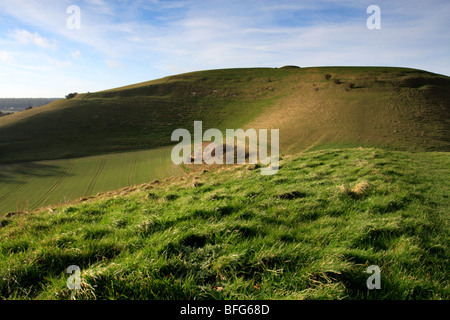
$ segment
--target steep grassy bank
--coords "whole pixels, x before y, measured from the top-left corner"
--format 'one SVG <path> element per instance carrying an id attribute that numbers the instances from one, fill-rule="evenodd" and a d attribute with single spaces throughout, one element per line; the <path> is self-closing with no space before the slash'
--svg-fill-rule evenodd
<path id="1" fill-rule="evenodd" d="M 0 298 L 8 299 L 172 299 L 449 299 L 448 265 L 449 261 L 449 153 L 412 153 L 363 148 L 316 151 L 285 158 L 278 173 L 273 176 L 262 176 L 259 169 L 252 170 L 243 166 L 199 174 L 153 185 L 144 185 L 130 195 L 105 198 L 39 212 L 8 217 L 0 221 Z M 65 271 L 71 264 L 81 267 L 81 291 L 69 291 Z M 368 290 L 366 285 L 368 265 L 378 265 L 381 269 L 381 290 Z"/>

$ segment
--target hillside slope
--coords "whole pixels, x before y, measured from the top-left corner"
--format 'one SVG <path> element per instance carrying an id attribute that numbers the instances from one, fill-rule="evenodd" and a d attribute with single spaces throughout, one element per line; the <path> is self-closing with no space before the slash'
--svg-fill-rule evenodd
<path id="1" fill-rule="evenodd" d="M 450 89 L 450 78 L 414 69 L 371 67 L 321 67 L 317 68 L 266 68 L 210 70 L 179 75 L 101 92 L 81 94 L 70 100 L 60 100 L 43 107 L 0 118 L 0 163 L 6 163 L 77 157 L 121 151 L 153 148 L 173 144 L 170 140 L 171 133 L 178 128 L 192 129 L 194 120 L 203 120 L 203 128 L 280 128 L 281 153 L 293 152 L 319 145 L 338 142 L 344 145 L 380 146 L 406 150 L 427 150 L 450 151 L 449 113 Z M 325 78 L 326 73 L 330 75 L 330 80 Z"/>
<path id="2" fill-rule="evenodd" d="M 73 99 L 57 101 L 41 108 L 0 118 L 0 299 L 408 299 L 448 299 L 449 224 L 450 78 L 418 70 L 398 68 L 346 67 L 270 69 L 272 68 L 215 70 L 190 73 L 95 93 L 80 94 Z M 270 176 L 260 175 L 261 165 L 177 166 L 178 176 L 169 156 L 172 130 L 179 128 L 192 129 L 194 120 L 203 120 L 203 128 L 280 128 L 281 161 L 278 173 Z M 67 268 L 73 264 L 81 268 L 81 290 L 71 291 L 67 286 Z M 371 264 L 381 268 L 381 290 L 368 290 L 366 270 Z M 2 209 L 10 212 L 1 217 Z"/>
<path id="3" fill-rule="evenodd" d="M 216 170 L 154 184 L 145 184 L 124 195 L 109 196 L 32 213 L 10 215 L 0 221 L 0 299 L 164 299 L 398 299 L 449 299 L 448 261 L 449 257 L 449 158 L 447 153 L 428 152 L 416 153 L 357 148 L 314 151 L 282 159 L 280 171 L 274 176 L 261 176 L 260 169 L 250 170 L 245 166 L 226 166 L 224 171 Z M 66 270 L 72 264 L 81 268 L 81 290 L 68 290 Z M 367 290 L 367 268 L 376 264 L 381 270 L 381 290 Z"/>

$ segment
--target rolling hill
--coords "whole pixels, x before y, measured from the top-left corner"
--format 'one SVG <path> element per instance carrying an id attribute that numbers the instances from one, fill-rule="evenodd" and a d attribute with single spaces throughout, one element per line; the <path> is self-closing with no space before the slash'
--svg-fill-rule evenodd
<path id="1" fill-rule="evenodd" d="M 194 120 L 202 120 L 205 128 L 280 128 L 281 152 L 299 151 L 310 146 L 337 142 L 345 145 L 380 146 L 403 150 L 431 150 L 450 151 L 449 112 L 450 78 L 414 69 L 371 67 L 323 67 L 318 68 L 268 68 L 212 70 L 179 75 L 101 92 L 81 94 L 70 100 L 58 100 L 46 106 L 0 118 L 0 163 L 9 163 L 77 157 L 116 152 L 154 148 L 173 144 L 170 140 L 171 133 L 178 128 L 192 129 Z M 327 80 L 327 73 L 332 77 Z"/>
<path id="2" fill-rule="evenodd" d="M 156 150 L 146 160 L 135 152 L 157 149 L 175 144 L 169 140 L 174 129 L 182 128 L 192 130 L 194 121 L 202 119 L 204 131 L 208 128 L 276 128 L 280 130 L 280 153 L 285 154 L 330 147 L 377 147 L 411 151 L 450 151 L 449 119 L 450 78 L 416 69 L 372 67 L 331 67 L 309 68 L 282 67 L 276 68 L 231 69 L 202 71 L 178 75 L 100 92 L 80 94 L 71 99 L 53 101 L 48 105 L 0 118 L 0 214 L 37 208 L 124 187 L 154 179 L 161 179 L 182 173 L 172 168 L 166 149 L 160 156 L 163 161 L 155 160 Z M 142 159 L 136 168 L 136 158 Z"/>
<path id="3" fill-rule="evenodd" d="M 100 92 L 79 94 L 72 99 L 55 101 L 45 106 L 0 118 L 0 230 L 0 299 L 364 299 L 449 299 L 449 225 L 450 77 L 415 69 L 382 67 L 332 67 L 300 68 L 291 66 L 280 68 L 227 69 L 188 73 Z M 203 120 L 203 128 L 272 128 L 280 130 L 281 165 L 276 176 L 260 175 L 261 165 L 173 166 L 169 157 L 172 130 L 180 128 L 192 129 L 195 120 Z M 366 267 L 372 265 L 381 268 L 381 290 L 368 290 Z M 80 291 L 67 288 L 66 268 L 75 264 L 81 268 Z"/>

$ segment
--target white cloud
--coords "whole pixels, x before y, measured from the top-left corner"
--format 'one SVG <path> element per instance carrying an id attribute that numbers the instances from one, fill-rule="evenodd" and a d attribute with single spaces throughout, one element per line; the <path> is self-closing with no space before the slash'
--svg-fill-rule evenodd
<path id="1" fill-rule="evenodd" d="M 15 60 L 15 59 L 14 55 L 10 52 L 4 51 L 0 51 L 0 62 L 6 63 L 10 62 L 14 62 Z"/>
<path id="2" fill-rule="evenodd" d="M 72 57 L 75 59 L 79 59 L 81 56 L 81 52 L 78 50 L 71 52 Z"/>
<path id="3" fill-rule="evenodd" d="M 105 60 L 105 62 L 109 68 L 117 68 L 121 67 L 121 63 L 113 59 L 109 59 L 111 60 Z"/>
<path id="4" fill-rule="evenodd" d="M 41 36 L 38 32 L 30 33 L 30 32 L 26 30 L 16 29 L 13 34 L 14 39 L 19 42 L 22 43 L 26 44 L 28 43 L 32 43 L 40 47 L 47 48 L 54 48 L 57 46 L 55 41 L 47 39 Z"/>
<path id="5" fill-rule="evenodd" d="M 66 68 L 72 66 L 72 63 L 69 61 L 61 61 L 53 58 L 47 57 L 48 62 L 49 62 L 54 66 L 59 69 Z"/>

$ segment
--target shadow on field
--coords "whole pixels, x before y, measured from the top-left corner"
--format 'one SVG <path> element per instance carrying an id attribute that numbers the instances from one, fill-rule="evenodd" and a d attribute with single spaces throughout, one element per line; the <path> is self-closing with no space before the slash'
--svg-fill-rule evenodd
<path id="1" fill-rule="evenodd" d="M 11 183 L 17 184 L 18 183 L 25 183 L 31 177 L 56 177 L 65 175 L 67 172 L 67 168 L 62 167 L 53 165 L 38 163 L 18 163 L 20 164 L 0 165 L 0 183 L 10 184 Z"/>

